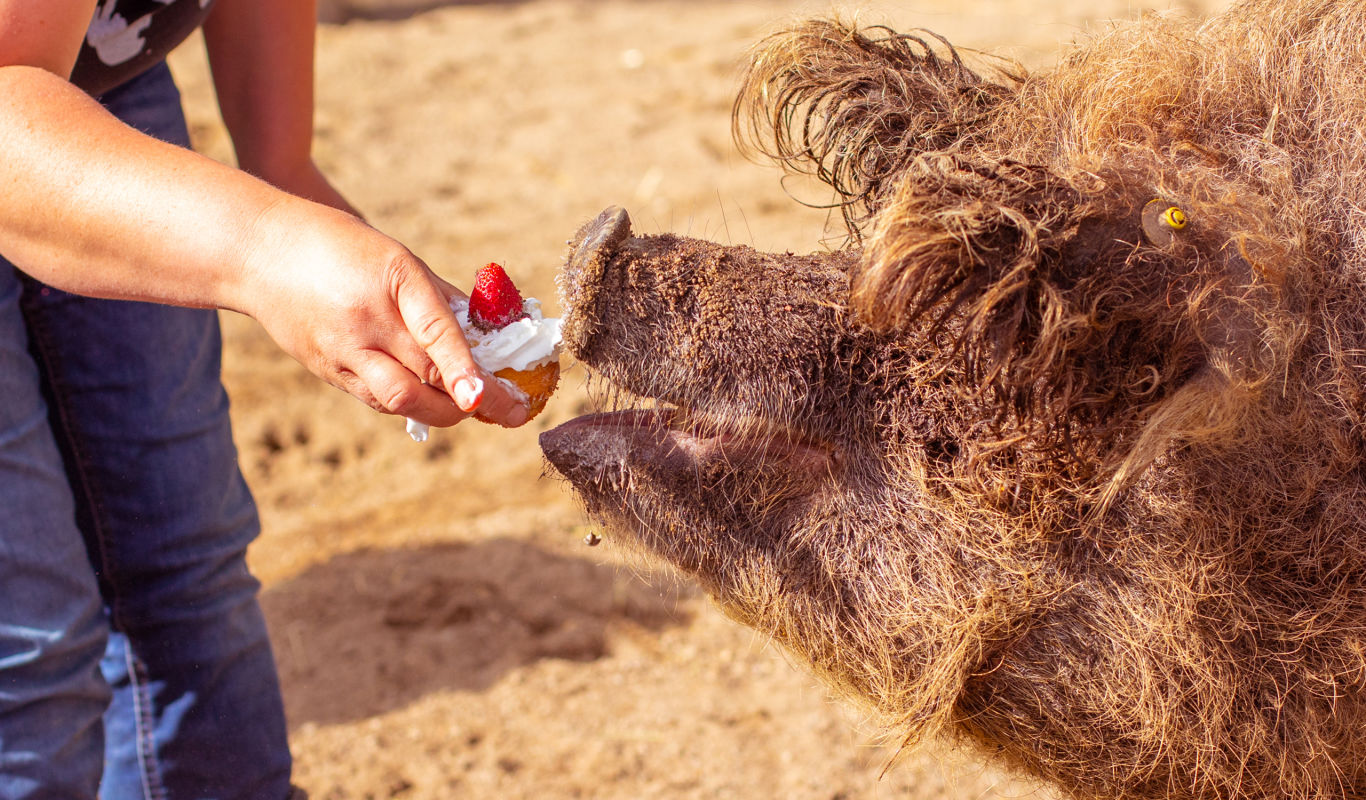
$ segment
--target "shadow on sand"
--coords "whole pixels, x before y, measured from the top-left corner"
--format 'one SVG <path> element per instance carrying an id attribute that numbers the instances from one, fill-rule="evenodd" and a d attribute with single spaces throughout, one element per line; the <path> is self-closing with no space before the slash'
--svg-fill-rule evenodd
<path id="1" fill-rule="evenodd" d="M 334 558 L 264 592 L 261 600 L 270 625 L 292 727 L 308 722 L 335 723 L 368 717 L 405 706 L 432 690 L 483 690 L 508 671 L 546 658 L 592 661 L 608 654 L 610 628 L 624 624 L 651 630 L 687 624 L 689 615 L 679 607 L 690 589 L 665 578 L 651 584 L 625 570 L 548 552 L 523 542 L 503 539 L 468 545 L 451 544 L 406 550 L 365 550 Z"/>

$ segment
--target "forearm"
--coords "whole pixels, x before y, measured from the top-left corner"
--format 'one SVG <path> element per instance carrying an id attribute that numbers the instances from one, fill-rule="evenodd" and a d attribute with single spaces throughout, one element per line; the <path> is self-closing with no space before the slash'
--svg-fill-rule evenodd
<path id="1" fill-rule="evenodd" d="M 95 296 L 155 301 L 183 305 L 242 309 L 241 269 L 246 243 L 269 209 L 289 196 L 250 176 L 189 151 L 148 137 L 123 124 L 75 87 L 48 72 L 28 66 L 0 67 L 0 202 L 0 253 L 34 276 L 59 288 Z"/>
<path id="2" fill-rule="evenodd" d="M 282 188 L 330 205 L 348 205 L 317 175 L 312 161 L 316 3 L 312 0 L 218 0 L 203 30 L 221 113 L 233 142 L 240 167 Z"/>

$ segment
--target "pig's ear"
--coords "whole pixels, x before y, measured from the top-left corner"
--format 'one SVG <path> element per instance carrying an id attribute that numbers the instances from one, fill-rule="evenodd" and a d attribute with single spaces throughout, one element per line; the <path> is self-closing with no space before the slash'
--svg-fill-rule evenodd
<path id="1" fill-rule="evenodd" d="M 994 59 L 991 80 L 966 66 L 960 55 L 948 42 L 933 33 L 899 34 L 880 26 L 860 30 L 837 21 L 813 20 L 767 38 L 756 47 L 733 110 L 733 133 L 743 153 L 771 157 L 795 172 L 814 175 L 834 188 L 852 238 L 859 239 L 903 169 L 920 153 L 965 147 L 983 133 L 995 108 L 1015 94 L 1024 78 L 1024 69 L 1013 62 Z"/>
<path id="2" fill-rule="evenodd" d="M 862 324 L 881 331 L 918 330 L 918 341 L 945 342 L 964 368 L 968 382 L 985 386 L 1015 381 L 1026 394 L 1033 381 L 1050 377 L 1069 339 L 1069 325 L 1078 324 L 1067 286 L 1077 277 L 1068 261 L 1101 259 L 1102 252 L 1077 253 L 1078 230 L 1098 215 L 1088 205 L 1090 198 L 1046 168 L 1012 162 L 970 158 L 961 155 L 933 154 L 915 159 L 879 217 L 859 265 L 852 274 L 851 306 Z M 1132 249 L 1117 234 L 1087 235 L 1109 247 Z"/>
<path id="3" fill-rule="evenodd" d="M 881 330 L 903 329 L 927 315 L 937 323 L 962 310 L 996 334 L 1003 324 L 1019 319 L 1023 311 L 1015 307 L 1045 277 L 1038 268 L 1045 253 L 1074 231 L 1076 211 L 1083 199 L 1068 183 L 1045 168 L 1008 161 L 991 161 L 950 154 L 935 154 L 914 159 L 869 238 L 860 267 L 853 274 L 853 306 L 865 324 Z"/>

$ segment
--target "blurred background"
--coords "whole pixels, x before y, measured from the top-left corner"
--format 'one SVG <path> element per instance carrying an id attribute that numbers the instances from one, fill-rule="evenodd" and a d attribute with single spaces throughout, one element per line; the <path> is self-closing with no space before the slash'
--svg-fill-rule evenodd
<path id="1" fill-rule="evenodd" d="M 837 702 L 771 643 L 722 617 L 692 586 L 622 561 L 609 534 L 600 548 L 583 545 L 591 528 L 566 488 L 546 474 L 536 434 L 590 408 L 582 368 L 566 362 L 561 389 L 542 416 L 515 432 L 467 422 L 418 445 L 406 437 L 402 419 L 381 416 L 309 376 L 248 319 L 225 313 L 225 369 L 243 468 L 261 507 L 265 532 L 251 552 L 282 673 L 299 784 L 316 800 L 494 798 L 821 800 L 1049 797 L 944 744 L 898 755 L 897 742 L 883 742 L 857 709 Z M 607 205 L 625 205 L 638 233 L 675 232 L 768 250 L 808 252 L 839 243 L 838 220 L 794 201 L 827 202 L 827 192 L 738 157 L 729 135 L 730 108 L 746 48 L 788 20 L 832 11 L 826 3 L 712 0 L 549 0 L 443 3 L 436 0 L 320 0 L 316 160 L 372 224 L 401 240 L 450 281 L 468 289 L 477 266 L 498 260 L 524 291 L 558 316 L 554 277 L 573 231 Z M 843 15 L 900 29 L 929 28 L 957 44 L 1012 56 L 1033 69 L 1047 69 L 1070 43 L 1101 25 L 1150 11 L 1200 16 L 1220 10 L 1225 0 L 929 0 L 844 7 Z M 201 43 L 193 39 L 172 55 L 198 150 L 230 163 L 231 148 L 216 112 Z"/>

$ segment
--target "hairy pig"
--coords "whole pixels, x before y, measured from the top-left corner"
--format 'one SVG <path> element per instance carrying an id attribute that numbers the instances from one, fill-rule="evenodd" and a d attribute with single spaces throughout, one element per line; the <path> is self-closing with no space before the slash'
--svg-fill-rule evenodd
<path id="1" fill-rule="evenodd" d="M 735 130 L 748 148 L 825 179 L 837 194 L 850 235 L 846 247 L 813 255 L 773 254 L 669 235 L 633 236 L 626 211 L 611 208 L 578 232 L 562 276 L 566 347 L 614 389 L 615 409 L 575 419 L 541 435 L 545 454 L 617 540 L 692 577 L 733 617 L 785 645 L 840 693 L 865 705 L 907 746 L 932 736 L 981 745 L 982 751 L 1077 798 L 1366 798 L 1366 154 L 1366 3 L 1251 0 L 1204 24 L 1156 15 L 1106 30 L 1043 73 L 957 51 L 936 36 L 811 20 L 758 46 L 736 105 Z"/>

